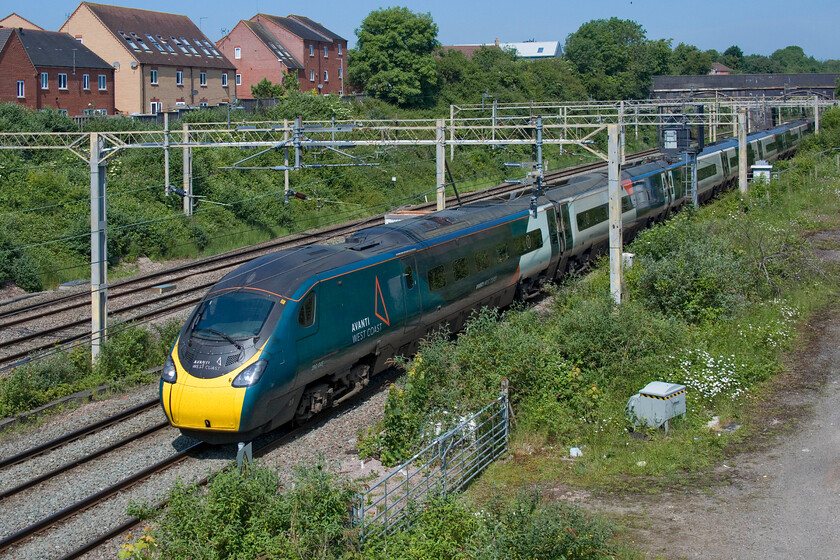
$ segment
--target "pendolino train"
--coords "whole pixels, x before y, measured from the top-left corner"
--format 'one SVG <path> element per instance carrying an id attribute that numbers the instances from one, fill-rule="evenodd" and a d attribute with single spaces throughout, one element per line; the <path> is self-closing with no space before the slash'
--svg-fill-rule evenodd
<path id="1" fill-rule="evenodd" d="M 299 247 L 260 257 L 228 274 L 209 291 L 188 318 L 164 366 L 160 386 L 161 403 L 169 421 L 187 435 L 213 443 L 243 442 L 292 420 L 302 421 L 360 391 L 394 356 L 414 354 L 421 337 L 445 324 L 453 331 L 459 330 L 472 311 L 483 306 L 505 307 L 518 295 L 526 297 L 536 292 L 542 283 L 581 263 L 608 245 L 608 196 L 606 171 L 572 177 L 539 197 L 535 213 L 529 199 L 483 201 L 357 232 L 338 245 Z M 627 237 L 690 201 L 685 182 L 686 165 L 659 160 L 621 170 L 623 224 Z M 706 147 L 698 157 L 698 192 L 701 201 L 738 179 L 738 141 L 728 140 Z M 804 120 L 748 136 L 748 163 L 789 155 L 812 125 Z"/>

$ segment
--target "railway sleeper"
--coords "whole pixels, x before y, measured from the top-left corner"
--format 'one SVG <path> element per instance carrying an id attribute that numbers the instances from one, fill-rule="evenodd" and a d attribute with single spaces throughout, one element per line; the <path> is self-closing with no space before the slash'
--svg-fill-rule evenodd
<path id="1" fill-rule="evenodd" d="M 307 387 L 304 391 L 294 417 L 295 422 L 299 424 L 304 423 L 320 412 L 330 407 L 338 405 L 362 391 L 368 385 L 370 378 L 370 367 L 366 364 L 359 364 L 347 370 L 337 372 L 327 377 L 328 382 L 316 382 Z"/>

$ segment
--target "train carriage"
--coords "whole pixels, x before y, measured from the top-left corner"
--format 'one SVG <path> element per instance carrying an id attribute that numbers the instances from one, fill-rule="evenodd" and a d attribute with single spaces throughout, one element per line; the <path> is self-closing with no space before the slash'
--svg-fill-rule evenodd
<path id="1" fill-rule="evenodd" d="M 160 386 L 161 404 L 170 422 L 184 433 L 212 443 L 241 442 L 294 419 L 300 421 L 362 390 L 371 376 L 387 367 L 393 356 L 414 354 L 420 338 L 443 326 L 459 331 L 471 312 L 482 307 L 505 307 L 517 296 L 529 297 L 545 282 L 580 264 L 609 245 L 607 173 L 596 172 L 570 178 L 535 200 L 486 201 L 360 231 L 336 245 L 298 247 L 258 258 L 225 276 L 204 297 L 184 325 L 163 368 Z M 690 201 L 684 162 L 656 161 L 622 170 L 621 178 L 624 239 Z M 705 148 L 698 158 L 698 182 L 702 201 L 733 180 L 738 174 L 737 141 L 727 140 Z M 749 165 L 764 156 L 779 157 L 795 148 L 810 123 L 795 123 L 748 136 Z"/>

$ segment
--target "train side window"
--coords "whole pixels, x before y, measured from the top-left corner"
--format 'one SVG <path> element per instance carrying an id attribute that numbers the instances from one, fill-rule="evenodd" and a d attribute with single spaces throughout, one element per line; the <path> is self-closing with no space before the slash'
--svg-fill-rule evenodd
<path id="1" fill-rule="evenodd" d="M 578 230 L 582 231 L 608 220 L 608 204 L 603 204 L 580 213 L 576 215 L 577 220 Z M 645 191 L 641 190 L 639 193 L 640 197 Z"/>
<path id="2" fill-rule="evenodd" d="M 469 266 L 466 258 L 460 258 L 454 261 L 454 272 L 455 282 L 465 278 L 469 275 Z"/>
<path id="3" fill-rule="evenodd" d="M 500 243 L 496 248 L 496 252 L 497 262 L 501 263 L 508 259 L 508 248 L 506 243 Z"/>
<path id="4" fill-rule="evenodd" d="M 429 270 L 428 275 L 428 280 L 430 291 L 438 290 L 446 285 L 445 272 L 444 266 L 441 265 L 436 267 Z"/>
<path id="5" fill-rule="evenodd" d="M 298 317 L 298 322 L 301 327 L 308 327 L 314 324 L 315 316 L 315 292 L 310 292 L 306 297 L 301 305 Z"/>
<path id="6" fill-rule="evenodd" d="M 543 238 L 541 230 L 534 230 L 528 233 L 528 237 L 526 241 L 526 248 L 530 251 L 542 248 L 543 244 Z"/>
<path id="7" fill-rule="evenodd" d="M 486 270 L 489 266 L 489 255 L 487 250 L 483 249 L 476 252 L 474 257 L 475 259 L 476 271 Z"/>
<path id="8" fill-rule="evenodd" d="M 718 173 L 717 164 L 711 164 L 706 166 L 699 169 L 697 173 L 698 182 L 714 176 Z"/>
<path id="9" fill-rule="evenodd" d="M 406 286 L 409 290 L 413 288 L 414 284 L 413 272 L 411 266 L 406 266 L 404 275 L 406 280 Z"/>
<path id="10" fill-rule="evenodd" d="M 633 203 L 629 195 L 624 195 L 621 200 L 622 212 L 628 212 L 634 208 Z"/>

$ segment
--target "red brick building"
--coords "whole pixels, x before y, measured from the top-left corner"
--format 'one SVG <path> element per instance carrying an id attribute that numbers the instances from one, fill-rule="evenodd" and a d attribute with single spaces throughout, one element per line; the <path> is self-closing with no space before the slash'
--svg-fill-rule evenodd
<path id="1" fill-rule="evenodd" d="M 68 34 L 37 30 L 1 28 L 0 33 L 0 102 L 15 102 L 35 110 L 52 108 L 70 116 L 77 116 L 89 114 L 114 114 L 114 68 Z"/>
<path id="2" fill-rule="evenodd" d="M 229 34 L 216 43 L 218 50 L 236 65 L 235 82 L 237 99 L 254 99 L 250 88 L 265 78 L 274 84 L 281 83 L 284 73 L 292 72 L 302 84 L 304 67 L 261 22 L 241 20 Z"/>
<path id="3" fill-rule="evenodd" d="M 272 83 L 279 83 L 284 71 L 296 72 L 302 91 L 314 90 L 323 94 L 343 94 L 346 68 L 347 41 L 309 18 L 293 15 L 283 17 L 257 13 L 250 21 L 240 21 L 232 32 L 217 42 L 217 48 L 237 66 L 237 97 L 244 99 L 252 98 L 250 87 L 267 77 Z"/>

